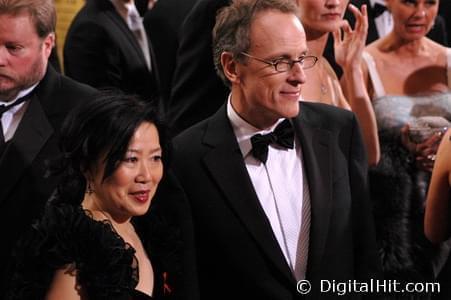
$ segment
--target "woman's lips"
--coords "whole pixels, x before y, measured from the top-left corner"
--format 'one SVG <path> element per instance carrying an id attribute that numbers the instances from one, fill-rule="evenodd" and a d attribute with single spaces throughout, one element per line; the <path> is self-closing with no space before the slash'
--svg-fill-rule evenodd
<path id="1" fill-rule="evenodd" d="M 144 203 L 148 201 L 149 197 L 149 190 L 144 190 L 146 191 L 140 191 L 129 193 L 139 202 Z"/>
<path id="2" fill-rule="evenodd" d="M 422 31 L 426 30 L 426 25 L 422 24 L 407 24 L 406 26 L 408 30 L 408 31 L 415 32 L 422 32 Z"/>
<path id="3" fill-rule="evenodd" d="M 324 19 L 331 20 L 340 19 L 342 18 L 340 14 L 336 13 L 327 13 L 322 15 Z"/>

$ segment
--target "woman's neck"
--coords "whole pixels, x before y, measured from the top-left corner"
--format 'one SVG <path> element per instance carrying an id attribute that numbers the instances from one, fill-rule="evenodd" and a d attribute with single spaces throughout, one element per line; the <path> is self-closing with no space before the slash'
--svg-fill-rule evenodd
<path id="1" fill-rule="evenodd" d="M 427 50 L 427 39 L 424 37 L 420 39 L 412 41 L 407 41 L 403 39 L 398 36 L 392 31 L 383 41 L 382 46 L 382 52 L 393 52 L 398 55 L 402 57 L 414 57 L 425 54 Z"/>
<path id="2" fill-rule="evenodd" d="M 307 36 L 307 45 L 309 50 L 309 54 L 319 57 L 323 56 L 324 51 L 327 43 L 328 35 L 330 34 L 326 33 L 315 32 L 311 30 L 307 30 L 306 32 Z"/>
<path id="3" fill-rule="evenodd" d="M 81 204 L 83 208 L 89 211 L 93 214 L 93 218 L 97 220 L 108 220 L 113 226 L 117 231 L 122 231 L 122 229 L 130 228 L 131 222 L 131 216 L 119 215 L 111 213 L 111 210 L 107 209 L 102 205 L 102 201 L 99 200 L 95 193 L 90 193 L 92 194 L 87 193 L 84 199 Z"/>
<path id="4" fill-rule="evenodd" d="M 96 210 L 91 212 L 96 213 L 97 213 L 101 220 L 108 220 L 118 233 L 122 236 L 122 234 L 127 234 L 127 235 L 134 232 L 134 229 L 132 224 L 131 223 L 131 218 L 125 218 L 123 219 L 115 218 L 108 212 L 104 210 Z"/>

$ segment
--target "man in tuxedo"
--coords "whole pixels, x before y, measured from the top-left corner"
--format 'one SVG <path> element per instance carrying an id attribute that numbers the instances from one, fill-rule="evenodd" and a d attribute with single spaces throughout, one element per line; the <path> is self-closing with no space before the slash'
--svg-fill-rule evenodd
<path id="1" fill-rule="evenodd" d="M 69 77 L 97 88 L 117 88 L 126 93 L 136 94 L 149 101 L 159 96 L 159 78 L 156 64 L 151 45 L 133 0 L 87 0 L 85 4 L 75 17 L 67 33 L 64 49 L 64 70 Z"/>
<path id="2" fill-rule="evenodd" d="M 52 0 L 5 0 L 0 3 L 0 173 L 0 208 L 2 215 L 0 222 L 2 245 L 0 249 L 0 298 L 2 298 L 9 275 L 8 264 L 15 244 L 23 232 L 29 228 L 33 219 L 39 216 L 41 210 L 56 186 L 57 178 L 47 176 L 47 161 L 58 157 L 58 131 L 66 115 L 77 106 L 95 94 L 95 90 L 87 86 L 75 82 L 57 73 L 47 61 L 54 43 L 54 32 L 56 15 Z"/>
<path id="3" fill-rule="evenodd" d="M 251 1 L 243 0 L 234 2 L 218 14 L 213 32 L 214 62 L 219 75 L 232 89 L 224 104 L 214 115 L 186 130 L 174 139 L 173 173 L 187 200 L 192 227 L 200 299 L 270 299 L 274 300 L 340 298 L 337 294 L 320 292 L 320 280 L 333 280 L 337 283 L 351 280 L 364 281 L 377 277 L 379 268 L 372 214 L 370 210 L 366 179 L 367 161 L 357 120 L 353 113 L 323 104 L 299 102 L 302 86 L 306 79 L 304 69 L 315 66 L 316 57 L 308 56 L 305 33 L 298 16 L 297 6 L 290 0 L 267 0 Z M 164 190 L 167 183 L 163 183 L 159 202 L 171 201 L 174 189 Z M 310 283 L 313 289 L 305 295 L 303 294 Z M 207 102 L 218 99 L 203 99 Z"/>

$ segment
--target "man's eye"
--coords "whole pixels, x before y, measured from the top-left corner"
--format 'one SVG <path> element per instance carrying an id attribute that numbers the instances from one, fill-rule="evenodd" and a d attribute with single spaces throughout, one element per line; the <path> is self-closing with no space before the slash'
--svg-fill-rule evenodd
<path id="1" fill-rule="evenodd" d="M 8 45 L 5 47 L 9 50 L 8 51 L 12 52 L 16 52 L 20 51 L 23 47 L 16 45 Z"/>
<path id="2" fill-rule="evenodd" d="M 278 59 L 280 60 L 276 60 L 272 63 L 276 64 L 281 65 L 290 65 L 290 61 L 285 59 Z"/>
<path id="3" fill-rule="evenodd" d="M 415 0 L 404 0 L 401 2 L 409 5 L 416 5 L 417 1 Z"/>

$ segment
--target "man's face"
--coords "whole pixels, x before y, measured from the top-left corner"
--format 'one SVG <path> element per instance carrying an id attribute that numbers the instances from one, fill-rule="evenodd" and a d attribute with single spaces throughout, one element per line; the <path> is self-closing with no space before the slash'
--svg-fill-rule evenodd
<path id="1" fill-rule="evenodd" d="M 282 72 L 277 72 L 274 67 L 258 60 L 246 57 L 246 63 L 236 63 L 237 78 L 232 83 L 232 105 L 240 116 L 255 127 L 263 129 L 271 126 L 280 118 L 293 118 L 299 113 L 299 101 L 301 94 L 301 86 L 306 80 L 305 74 L 299 63 L 294 64 L 290 71 Z M 273 10 L 269 10 L 258 13 L 251 25 L 250 32 L 250 45 L 249 54 L 267 61 L 273 61 L 279 58 L 297 60 L 307 53 L 305 33 L 300 21 L 295 15 L 283 13 Z"/>
<path id="2" fill-rule="evenodd" d="M 44 76 L 47 65 L 48 58 L 53 45 L 54 35 L 50 34 L 44 39 L 39 38 L 30 17 L 27 13 L 21 13 L 17 15 L 0 14 L 0 100 L 5 101 L 12 101 L 20 91 L 34 84 Z"/>

